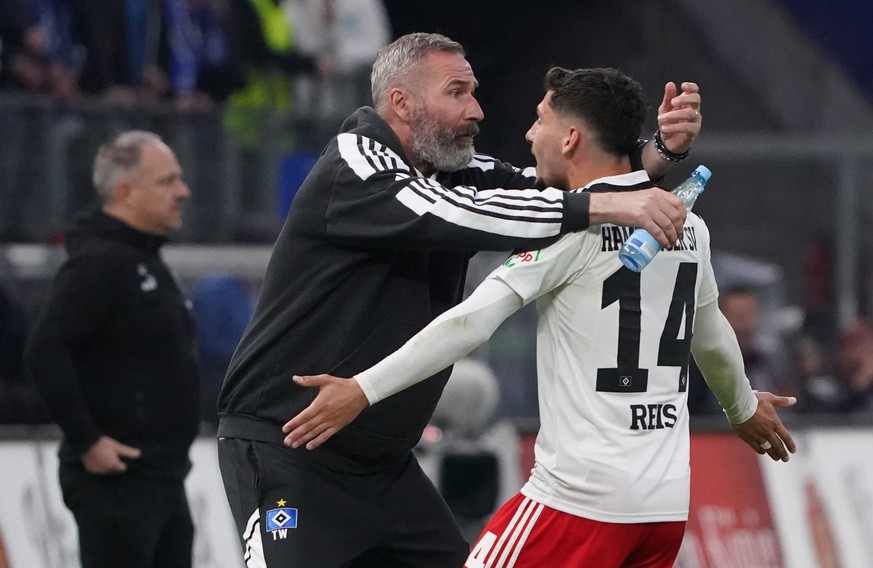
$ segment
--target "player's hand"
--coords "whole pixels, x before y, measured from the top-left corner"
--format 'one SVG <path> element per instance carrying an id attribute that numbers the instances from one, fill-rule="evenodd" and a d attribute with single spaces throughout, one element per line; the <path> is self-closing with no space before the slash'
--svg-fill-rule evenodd
<path id="1" fill-rule="evenodd" d="M 687 214 L 684 204 L 678 197 L 669 192 L 659 188 L 653 188 L 630 192 L 614 192 L 592 193 L 590 197 L 589 212 L 589 224 L 613 223 L 619 225 L 641 227 L 648 231 L 663 247 L 671 247 L 681 234 Z"/>
<path id="2" fill-rule="evenodd" d="M 309 406 L 285 424 L 281 430 L 286 434 L 284 441 L 286 446 L 297 448 L 304 444 L 310 450 L 317 448 L 343 427 L 349 423 L 370 404 L 355 378 L 346 379 L 322 374 L 314 376 L 293 376 L 294 382 L 303 387 L 319 387 L 319 393 Z"/>
<path id="3" fill-rule="evenodd" d="M 795 453 L 797 448 L 790 433 L 783 424 L 776 411 L 776 407 L 787 408 L 796 404 L 796 397 L 778 396 L 768 392 L 756 392 L 758 406 L 754 415 L 744 423 L 731 425 L 734 432 L 760 455 L 768 454 L 774 461 L 789 462 L 789 453 Z"/>
<path id="4" fill-rule="evenodd" d="M 97 475 L 112 475 L 126 472 L 128 467 L 124 459 L 138 459 L 142 453 L 139 449 L 122 443 L 108 436 L 103 435 L 81 455 L 82 462 L 87 472 Z"/>
<path id="5" fill-rule="evenodd" d="M 659 107 L 657 120 L 664 145 L 673 153 L 680 154 L 690 149 L 701 129 L 702 119 L 700 112 L 701 100 L 698 85 L 692 82 L 685 82 L 681 84 L 682 92 L 678 94 L 676 85 L 670 82 L 665 85 L 664 97 Z"/>

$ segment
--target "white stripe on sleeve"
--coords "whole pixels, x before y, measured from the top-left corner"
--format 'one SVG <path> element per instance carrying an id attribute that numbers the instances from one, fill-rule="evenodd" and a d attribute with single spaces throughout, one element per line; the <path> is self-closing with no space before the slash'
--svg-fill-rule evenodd
<path id="1" fill-rule="evenodd" d="M 341 157 L 361 180 L 366 180 L 379 172 L 396 171 L 395 179 L 399 181 L 409 179 L 408 183 L 396 196 L 399 202 L 420 216 L 428 213 L 456 225 L 489 233 L 529 239 L 554 237 L 560 233 L 563 217 L 564 192 L 556 188 L 536 189 L 516 189 L 498 188 L 479 190 L 471 186 L 445 187 L 433 179 L 418 176 L 393 150 L 369 138 L 348 133 L 343 133 L 336 137 Z M 494 165 L 480 158 L 470 165 L 483 170 L 493 169 Z"/>

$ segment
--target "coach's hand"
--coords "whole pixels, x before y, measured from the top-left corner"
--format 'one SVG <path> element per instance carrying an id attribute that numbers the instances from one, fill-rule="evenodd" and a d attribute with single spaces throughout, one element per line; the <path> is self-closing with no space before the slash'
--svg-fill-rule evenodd
<path id="1" fill-rule="evenodd" d="M 319 387 L 319 393 L 309 406 L 285 424 L 281 430 L 286 434 L 284 441 L 286 446 L 297 448 L 304 444 L 310 450 L 317 448 L 334 434 L 357 417 L 370 404 L 355 378 L 346 379 L 324 374 L 312 376 L 293 376 L 294 382 L 303 387 Z"/>
<path id="2" fill-rule="evenodd" d="M 83 465 L 87 472 L 97 475 L 112 475 L 126 472 L 128 467 L 124 459 L 138 459 L 142 452 L 137 448 L 126 445 L 108 436 L 103 435 L 81 455 Z"/>
<path id="3" fill-rule="evenodd" d="M 778 396 L 768 392 L 755 392 L 758 402 L 758 406 L 753 416 L 743 423 L 731 425 L 734 432 L 759 454 L 767 454 L 775 461 L 789 461 L 789 453 L 795 453 L 797 448 L 789 431 L 783 424 L 776 411 L 776 407 L 785 408 L 792 406 L 797 402 L 795 397 Z"/>
<path id="4" fill-rule="evenodd" d="M 594 193 L 590 195 L 589 212 L 589 221 L 591 225 L 606 223 L 628 226 L 641 227 L 647 231 L 665 248 L 674 245 L 682 231 L 687 214 L 684 204 L 678 197 L 669 192 L 659 188 L 652 188 L 635 191 Z"/>

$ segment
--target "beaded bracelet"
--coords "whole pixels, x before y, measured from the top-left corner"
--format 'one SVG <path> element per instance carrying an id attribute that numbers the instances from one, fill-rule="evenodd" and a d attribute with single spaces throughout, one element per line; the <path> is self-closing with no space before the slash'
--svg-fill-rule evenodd
<path id="1" fill-rule="evenodd" d="M 666 160 L 673 162 L 680 162 L 689 156 L 689 149 L 682 153 L 674 153 L 666 147 L 661 137 L 660 129 L 655 131 L 653 138 L 655 148 L 661 157 Z"/>

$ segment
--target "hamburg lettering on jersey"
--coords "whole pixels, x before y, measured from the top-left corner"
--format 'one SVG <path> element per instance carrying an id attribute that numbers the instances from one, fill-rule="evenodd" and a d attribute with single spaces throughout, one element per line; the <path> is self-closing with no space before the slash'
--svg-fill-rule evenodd
<path id="1" fill-rule="evenodd" d="M 602 241 L 601 252 L 613 252 L 619 250 L 635 229 L 634 227 L 623 227 L 611 225 L 602 225 L 601 232 Z M 666 251 L 697 250 L 697 242 L 695 228 L 687 226 L 683 228 L 683 232 L 674 246 L 664 249 Z"/>
<path id="2" fill-rule="evenodd" d="M 697 250 L 697 242 L 695 228 L 687 226 L 683 228 L 683 233 L 674 246 L 664 249 L 665 251 L 682 250 Z"/>
<path id="3" fill-rule="evenodd" d="M 677 407 L 673 404 L 658 404 L 630 404 L 631 418 L 630 430 L 654 430 L 674 427 L 677 420 Z"/>
<path id="4" fill-rule="evenodd" d="M 612 225 L 601 225 L 602 241 L 602 245 L 601 252 L 611 252 L 619 250 L 635 229 L 634 227 L 623 227 Z"/>

